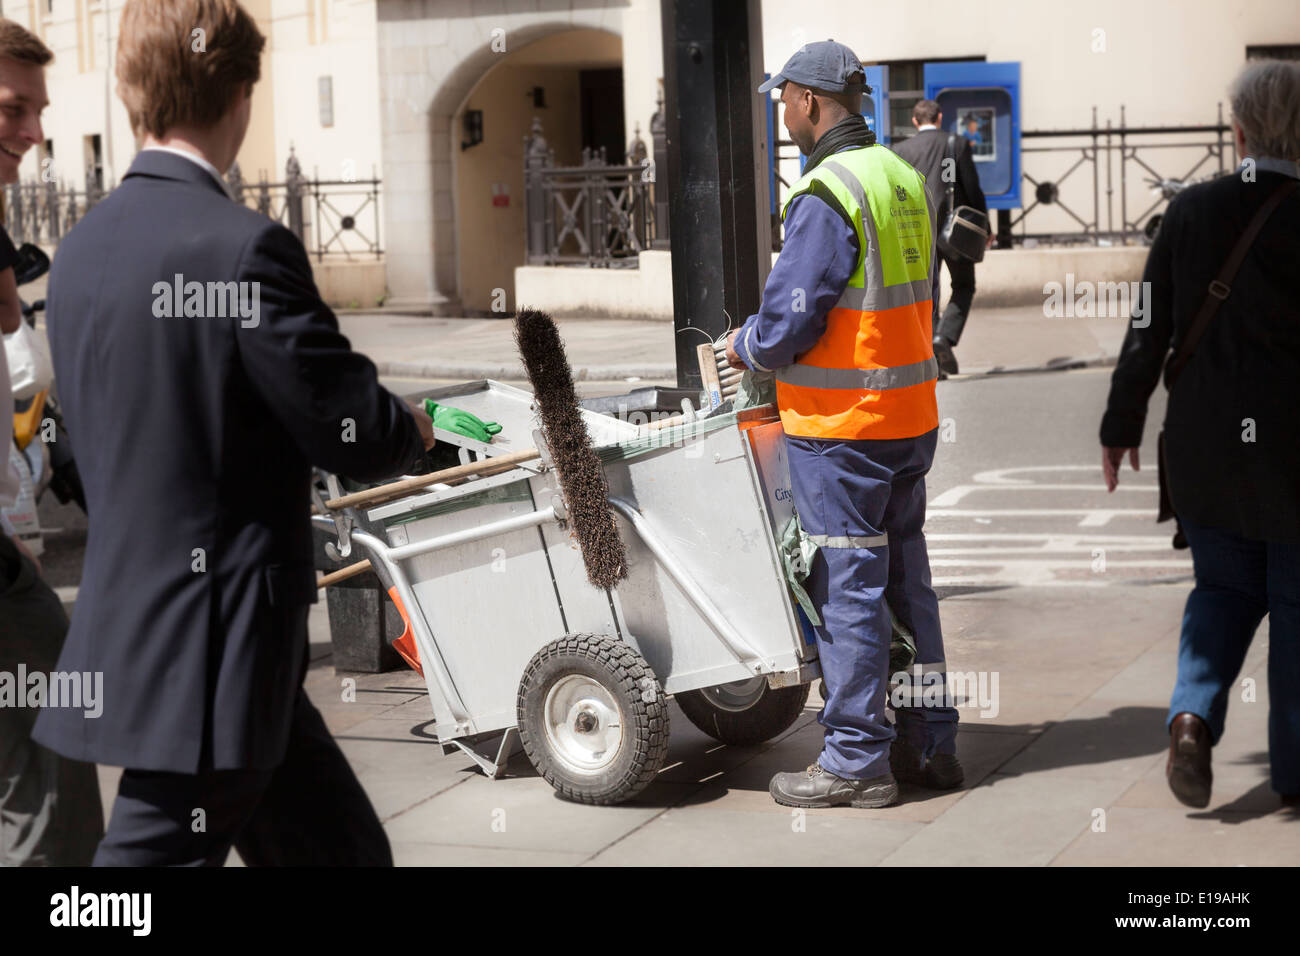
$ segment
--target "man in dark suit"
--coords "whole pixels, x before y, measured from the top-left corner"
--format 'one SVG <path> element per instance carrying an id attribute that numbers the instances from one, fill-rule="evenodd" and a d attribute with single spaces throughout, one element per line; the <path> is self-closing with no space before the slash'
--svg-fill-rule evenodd
<path id="1" fill-rule="evenodd" d="M 936 235 L 950 211 L 947 201 L 947 187 L 953 185 L 955 206 L 967 205 L 987 214 L 987 206 L 972 157 L 970 141 L 964 135 L 945 132 L 942 127 L 942 114 L 934 100 L 921 100 L 914 106 L 912 122 L 918 131 L 916 135 L 895 145 L 894 151 L 925 176 L 931 209 L 936 211 Z M 942 371 L 947 374 L 957 374 L 958 366 L 953 350 L 959 341 L 971 307 L 975 290 L 975 264 L 969 260 L 947 256 L 941 250 L 938 255 L 947 266 L 951 284 L 951 293 L 947 308 L 939 315 L 939 295 L 935 296 L 934 333 L 934 352 Z M 945 155 L 954 161 L 945 169 Z"/>
<path id="2" fill-rule="evenodd" d="M 307 665 L 307 611 L 315 596 L 309 490 L 312 465 L 373 481 L 410 469 L 432 442 L 431 423 L 378 385 L 374 364 L 351 349 L 314 285 L 304 247 L 286 228 L 230 200 L 221 179 L 244 139 L 264 38 L 236 0 L 128 0 L 122 16 L 117 63 L 119 92 L 143 147 L 121 184 L 62 241 L 48 287 L 49 334 L 61 399 L 84 482 L 90 520 L 82 583 L 59 670 L 103 673 L 102 715 L 46 708 L 37 722 L 34 738 L 67 757 L 125 767 L 106 836 L 96 855 L 97 865 L 221 865 L 233 844 L 249 864 L 391 864 L 391 852 L 375 811 L 302 687 Z"/>

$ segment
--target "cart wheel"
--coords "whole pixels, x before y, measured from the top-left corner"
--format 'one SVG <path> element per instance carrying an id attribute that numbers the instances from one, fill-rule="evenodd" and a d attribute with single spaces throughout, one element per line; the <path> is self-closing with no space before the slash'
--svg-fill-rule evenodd
<path id="1" fill-rule="evenodd" d="M 642 790 L 654 777 L 667 754 L 669 713 L 661 686 L 644 658 L 630 646 L 606 635 L 570 635 L 550 643 L 532 658 L 521 681 L 517 703 L 517 722 L 523 746 L 534 767 L 562 797 L 582 803 L 606 805 L 620 803 Z"/>
<path id="2" fill-rule="evenodd" d="M 802 712 L 810 692 L 810 685 L 805 684 L 777 689 L 769 688 L 765 677 L 760 676 L 703 689 L 675 694 L 675 699 L 685 715 L 695 726 L 720 742 L 735 745 L 753 745 L 769 740 L 789 728 Z"/>

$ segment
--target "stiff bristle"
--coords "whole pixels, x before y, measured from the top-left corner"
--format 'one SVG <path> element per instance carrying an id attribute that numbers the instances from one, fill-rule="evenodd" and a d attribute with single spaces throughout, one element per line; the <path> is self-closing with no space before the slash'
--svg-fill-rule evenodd
<path id="1" fill-rule="evenodd" d="M 605 590 L 613 587 L 628 574 L 626 552 L 614 515 L 607 503 L 609 489 L 600 460 L 593 449 L 590 435 L 583 419 L 562 340 L 553 319 L 544 312 L 522 308 L 516 313 L 515 336 L 519 352 L 533 389 L 544 436 L 561 485 L 571 522 L 592 584 Z"/>

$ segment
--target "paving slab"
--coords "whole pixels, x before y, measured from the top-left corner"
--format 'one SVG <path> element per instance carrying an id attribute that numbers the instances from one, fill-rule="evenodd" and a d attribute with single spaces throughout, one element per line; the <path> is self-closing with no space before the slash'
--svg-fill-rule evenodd
<path id="1" fill-rule="evenodd" d="M 1124 778 L 1089 777 L 1059 769 L 1020 775 L 994 774 L 882 861 L 883 866 L 906 865 L 947 866 L 980 865 L 1042 866 L 1049 863 L 1091 825 L 1095 811 L 1109 807 L 1130 785 Z"/>
<path id="2" fill-rule="evenodd" d="M 592 807 L 562 800 L 545 781 L 534 775 L 522 775 L 494 781 L 475 775 L 385 822 L 393 846 L 406 843 L 426 844 L 433 843 L 541 851 L 595 854 L 663 812 L 663 806 L 635 802 L 613 807 Z M 661 788 L 658 794 L 647 794 L 647 798 L 668 802 Z"/>
<path id="3" fill-rule="evenodd" d="M 422 379 L 472 379 L 488 377 L 504 381 L 526 380 L 514 343 L 512 318 L 434 318 L 379 312 L 348 312 L 339 316 L 340 327 L 355 349 L 369 355 L 384 375 Z M 963 375 L 1113 362 L 1127 326 L 1124 319 L 1064 319 L 1045 316 L 1041 305 L 1000 308 L 979 308 L 978 296 L 957 353 Z M 619 381 L 638 378 L 641 384 L 666 384 L 676 381 L 674 325 L 669 321 L 591 317 L 556 319 L 577 381 Z"/>
<path id="4" fill-rule="evenodd" d="M 394 864 L 400 867 L 428 867 L 432 866 L 459 867 L 546 867 L 571 866 L 583 863 L 588 858 L 588 854 L 577 852 L 539 851 L 500 847 L 427 843 L 403 843 L 394 847 Z"/>
<path id="5" fill-rule="evenodd" d="M 1247 812 L 1220 812 L 1212 814 L 1134 807 L 1114 807 L 1107 812 L 1105 832 L 1083 831 L 1051 864 L 1069 866 L 1141 865 L 1146 866 L 1213 866 L 1300 865 L 1300 814 L 1283 811 L 1259 815 Z"/>
<path id="6" fill-rule="evenodd" d="M 595 865 L 671 866 L 690 865 L 715 866 L 866 866 L 878 863 L 924 827 L 921 823 L 894 820 L 867 819 L 863 816 L 847 817 L 781 807 L 777 813 L 756 813 L 725 809 L 701 808 L 673 809 L 664 812 L 591 859 Z"/>

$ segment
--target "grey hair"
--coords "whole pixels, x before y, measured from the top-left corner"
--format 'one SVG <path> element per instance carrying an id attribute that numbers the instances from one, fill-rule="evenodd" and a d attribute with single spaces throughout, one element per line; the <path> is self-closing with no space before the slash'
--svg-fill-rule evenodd
<path id="1" fill-rule="evenodd" d="M 1232 114 L 1243 130 L 1248 154 L 1258 158 L 1269 157 L 1300 162 L 1300 62 L 1264 59 L 1251 61 L 1239 72 L 1229 88 L 1229 96 Z"/>

